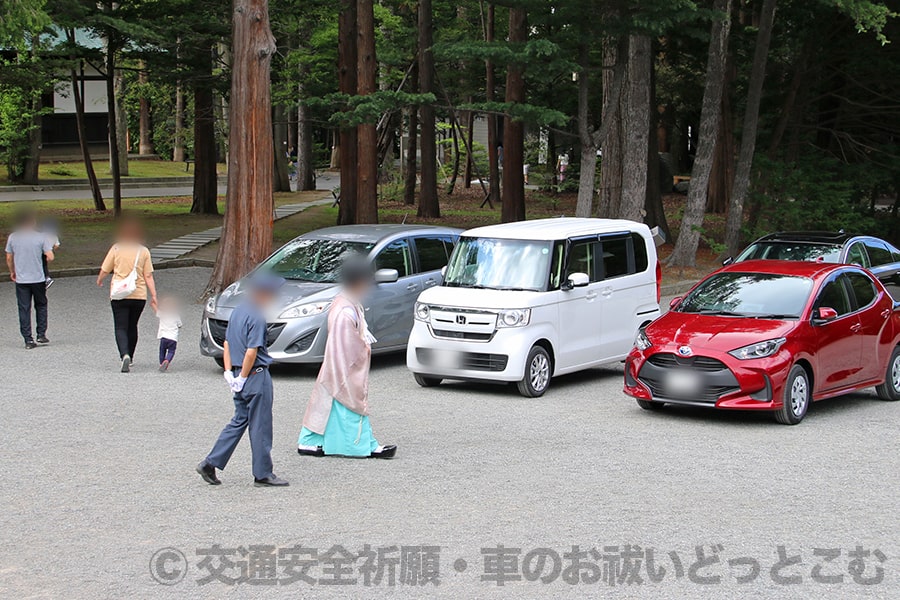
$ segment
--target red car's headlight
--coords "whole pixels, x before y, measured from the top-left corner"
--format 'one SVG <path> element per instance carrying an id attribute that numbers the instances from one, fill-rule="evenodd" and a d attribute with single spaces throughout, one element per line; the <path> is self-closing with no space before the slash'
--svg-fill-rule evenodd
<path id="1" fill-rule="evenodd" d="M 786 341 L 786 338 L 778 338 L 756 343 L 730 351 L 729 354 L 734 357 L 741 360 L 745 360 L 763 358 L 771 356 L 777 352 Z"/>

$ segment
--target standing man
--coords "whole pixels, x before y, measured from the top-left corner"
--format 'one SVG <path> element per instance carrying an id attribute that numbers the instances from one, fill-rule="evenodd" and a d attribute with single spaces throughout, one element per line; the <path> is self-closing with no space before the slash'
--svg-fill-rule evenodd
<path id="1" fill-rule="evenodd" d="M 16 293 L 19 317 L 20 331 L 24 339 L 26 349 L 33 349 L 39 344 L 49 344 L 46 334 L 48 322 L 46 283 L 43 260 L 52 261 L 54 257 L 52 243 L 44 233 L 38 231 L 36 213 L 31 209 L 25 209 L 17 216 L 17 229 L 8 236 L 6 247 L 6 261 L 12 281 L 16 283 Z M 37 339 L 33 338 L 31 315 L 33 305 L 36 318 Z"/>
<path id="2" fill-rule="evenodd" d="M 272 361 L 266 346 L 266 320 L 264 314 L 274 301 L 277 292 L 285 282 L 283 278 L 268 274 L 257 274 L 251 278 L 249 296 L 233 311 L 227 327 L 224 348 L 224 377 L 234 395 L 235 412 L 232 419 L 224 428 L 210 453 L 197 467 L 197 471 L 208 484 L 217 485 L 221 483 L 216 474 L 216 468 L 223 471 L 245 431 L 249 428 L 254 485 L 260 487 L 286 486 L 290 483 L 274 475 L 271 454 L 273 433 L 272 419 L 273 387 L 268 368 Z"/>

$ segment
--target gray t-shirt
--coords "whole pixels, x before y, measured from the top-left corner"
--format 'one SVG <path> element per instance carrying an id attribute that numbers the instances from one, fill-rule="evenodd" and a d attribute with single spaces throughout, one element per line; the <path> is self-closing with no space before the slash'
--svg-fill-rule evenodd
<path id="1" fill-rule="evenodd" d="M 42 256 L 47 252 L 52 251 L 52 244 L 46 235 L 36 230 L 23 229 L 11 233 L 7 240 L 5 251 L 13 255 L 17 283 L 24 284 L 42 283 L 46 280 L 43 268 Z"/>

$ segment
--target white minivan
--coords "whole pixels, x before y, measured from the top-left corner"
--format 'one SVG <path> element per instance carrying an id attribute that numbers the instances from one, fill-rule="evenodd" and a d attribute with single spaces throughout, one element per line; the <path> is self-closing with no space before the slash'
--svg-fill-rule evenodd
<path id="1" fill-rule="evenodd" d="M 659 316 L 660 271 L 653 234 L 646 225 L 626 220 L 579 218 L 554 218 L 480 227 L 463 233 L 450 259 L 442 285 L 422 291 L 415 308 L 415 319 L 407 350 L 407 364 L 420 386 L 437 386 L 443 379 L 517 382 L 521 395 L 539 397 L 547 390 L 551 377 L 625 359 L 640 328 Z"/>

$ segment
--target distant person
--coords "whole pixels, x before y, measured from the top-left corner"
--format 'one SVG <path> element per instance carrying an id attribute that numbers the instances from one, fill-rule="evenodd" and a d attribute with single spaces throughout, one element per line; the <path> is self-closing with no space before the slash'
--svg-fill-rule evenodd
<path id="1" fill-rule="evenodd" d="M 528 186 L 529 180 L 529 171 L 530 165 L 526 163 L 527 164 L 523 164 L 523 174 L 524 184 Z"/>
<path id="2" fill-rule="evenodd" d="M 267 325 L 265 315 L 275 301 L 277 292 L 285 282 L 283 278 L 268 274 L 258 274 L 249 279 L 250 293 L 232 313 L 226 331 L 224 346 L 224 377 L 232 393 L 235 409 L 231 420 L 224 428 L 210 453 L 196 468 L 203 480 L 212 485 L 221 484 L 215 469 L 224 470 L 244 433 L 249 429 L 254 485 L 258 487 L 273 487 L 288 486 L 289 482 L 274 475 L 271 454 L 273 434 L 272 414 L 273 398 L 273 384 L 268 369 L 272 361 L 266 346 Z"/>
<path id="3" fill-rule="evenodd" d="M 54 254 L 60 246 L 59 229 L 59 222 L 55 219 L 47 219 L 41 223 L 40 230 L 47 238 L 51 243 Z M 49 264 L 46 255 L 42 255 L 43 269 L 45 276 L 45 285 L 48 290 L 53 285 L 54 281 L 50 275 L 49 270 Z"/>
<path id="4" fill-rule="evenodd" d="M 159 371 L 166 372 L 170 366 L 176 352 L 180 329 L 183 325 L 181 319 L 178 301 L 172 297 L 163 297 L 160 302 L 156 314 L 159 321 L 158 333 L 159 345 Z"/>
<path id="5" fill-rule="evenodd" d="M 564 153 L 559 155 L 557 162 L 558 180 L 560 184 L 564 182 L 566 178 L 566 172 L 568 168 L 569 164 L 569 157 L 568 153 Z"/>
<path id="6" fill-rule="evenodd" d="M 138 340 L 138 325 L 149 294 L 151 307 L 155 311 L 157 307 L 157 296 L 154 278 L 152 261 L 149 250 L 143 245 L 143 231 L 139 222 L 132 218 L 124 218 L 119 224 L 116 243 L 111 247 L 102 264 L 101 269 L 96 281 L 98 287 L 102 287 L 107 276 L 112 275 L 110 286 L 110 299 L 114 320 L 115 338 L 121 362 L 121 372 L 126 373 L 130 371 L 133 361 Z"/>
<path id="7" fill-rule="evenodd" d="M 39 344 L 48 344 L 49 340 L 46 336 L 48 325 L 48 305 L 46 289 L 46 278 L 43 261 L 52 261 L 54 257 L 52 243 L 44 234 L 38 231 L 36 213 L 30 209 L 25 209 L 18 214 L 16 220 L 16 229 L 8 237 L 5 249 L 7 266 L 12 280 L 15 284 L 20 330 L 26 349 L 33 349 Z M 37 338 L 33 338 L 32 325 L 32 305 L 35 313 Z"/>
<path id="8" fill-rule="evenodd" d="M 318 456 L 331 455 L 364 458 L 393 458 L 397 449 L 395 445 L 381 446 L 375 439 L 369 419 L 368 384 L 372 343 L 376 341 L 369 331 L 361 301 L 370 288 L 373 276 L 370 264 L 362 257 L 347 260 L 341 270 L 342 291 L 336 296 L 329 310 L 327 328 L 328 333 L 323 361 L 310 399 L 305 412 L 298 442 L 299 455 Z"/>

